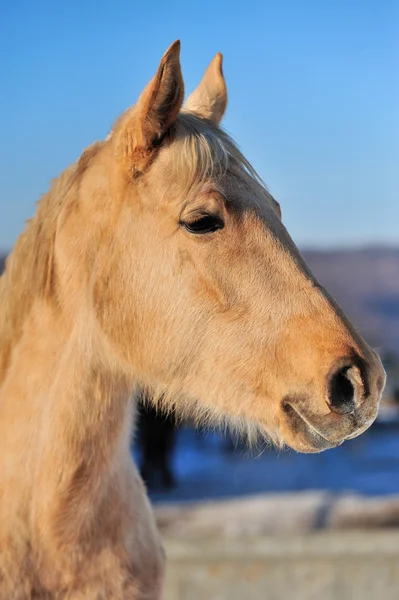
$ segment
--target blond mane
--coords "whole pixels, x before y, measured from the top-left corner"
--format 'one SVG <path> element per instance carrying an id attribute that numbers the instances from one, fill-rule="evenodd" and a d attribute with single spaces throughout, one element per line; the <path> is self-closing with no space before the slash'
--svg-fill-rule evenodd
<path id="1" fill-rule="evenodd" d="M 267 190 L 266 185 L 253 167 L 244 156 L 230 136 L 223 128 L 192 113 L 183 111 L 178 116 L 174 129 L 175 133 L 174 140 L 176 147 L 176 159 L 175 166 L 180 178 L 185 177 L 188 184 L 210 178 L 217 178 L 224 175 L 229 170 L 246 172 L 248 176 Z"/>
<path id="2" fill-rule="evenodd" d="M 33 218 L 27 220 L 27 225 L 24 231 L 19 237 L 11 254 L 7 259 L 5 271 L 0 278 L 0 386 L 5 376 L 11 356 L 11 346 L 16 344 L 22 333 L 22 327 L 27 315 L 30 311 L 35 298 L 44 297 L 50 298 L 54 296 L 54 245 L 58 216 L 68 194 L 79 179 L 102 144 L 101 142 L 92 145 L 85 150 L 77 161 L 65 169 L 58 178 L 53 180 L 49 191 L 37 202 L 37 210 Z"/>

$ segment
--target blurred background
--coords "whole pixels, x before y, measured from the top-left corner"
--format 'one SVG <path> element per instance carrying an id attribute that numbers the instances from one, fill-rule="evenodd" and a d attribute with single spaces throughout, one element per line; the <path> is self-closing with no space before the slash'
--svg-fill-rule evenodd
<path id="1" fill-rule="evenodd" d="M 305 0 L 188 3 L 177 0 L 160 2 L 71 0 L 67 2 L 4 0 L 0 3 L 0 168 L 2 191 L 0 198 L 0 269 L 40 196 L 47 191 L 50 182 L 94 140 L 104 138 L 118 115 L 135 100 L 154 73 L 165 49 L 178 37 L 182 43 L 182 64 L 187 94 L 198 84 L 207 65 L 216 52 L 222 51 L 229 94 L 228 110 L 223 124 L 281 204 L 284 223 L 318 279 L 334 295 L 365 338 L 381 353 L 389 378 L 379 418 L 365 435 L 319 455 L 299 455 L 289 450 L 278 452 L 268 445 L 249 451 L 242 442 L 220 432 L 195 430 L 189 422 L 176 426 L 174 419 L 142 407 L 132 452 L 143 473 L 170 556 L 167 599 L 290 598 L 294 584 L 297 598 L 372 598 L 383 590 L 386 598 L 399 598 L 399 582 L 388 568 L 368 560 L 380 543 L 386 558 L 391 553 L 390 538 L 373 538 L 371 555 L 363 555 L 364 570 L 345 571 L 348 548 L 359 548 L 359 538 L 346 538 L 348 546 L 339 546 L 344 531 L 378 531 L 399 525 L 399 33 L 399 3 L 394 0 L 359 0 L 324 2 Z M 327 547 L 338 547 L 334 559 L 326 555 L 319 580 L 300 556 L 321 556 Z M 282 544 L 278 559 L 265 541 L 261 551 L 257 540 L 270 537 Z M 254 541 L 236 554 L 230 548 L 243 539 Z M 288 581 L 284 574 L 295 563 L 296 575 Z M 283 572 L 268 568 L 280 560 Z M 317 535 L 330 535 L 317 547 Z M 253 547 L 258 548 L 256 558 L 249 560 Z M 194 547 L 178 546 L 195 539 Z"/>

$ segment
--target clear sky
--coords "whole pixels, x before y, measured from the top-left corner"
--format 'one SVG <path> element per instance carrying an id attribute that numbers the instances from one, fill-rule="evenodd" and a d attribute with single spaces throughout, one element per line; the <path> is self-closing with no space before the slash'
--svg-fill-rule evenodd
<path id="1" fill-rule="evenodd" d="M 229 104 L 224 124 L 282 205 L 283 218 L 293 238 L 301 246 L 324 246 L 399 243 L 399 2 L 395 0 L 256 0 L 236 1 L 124 0 L 1 0 L 0 5 L 0 212 L 0 249 L 10 248 L 50 182 L 92 142 L 105 137 L 114 119 L 135 100 L 153 74 L 164 51 L 178 37 L 182 42 L 182 64 L 187 93 L 198 83 L 207 64 L 217 51 L 224 53 L 224 69 L 229 91 Z"/>

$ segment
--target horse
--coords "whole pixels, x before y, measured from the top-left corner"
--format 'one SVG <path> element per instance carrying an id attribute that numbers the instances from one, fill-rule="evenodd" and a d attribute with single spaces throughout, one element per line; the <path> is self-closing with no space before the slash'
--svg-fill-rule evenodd
<path id="1" fill-rule="evenodd" d="M 220 53 L 211 61 L 200 83 L 185 102 L 178 40 L 164 53 L 156 73 L 135 104 L 118 118 L 106 139 L 93 144 L 52 183 L 8 258 L 0 287 L 0 600 L 57 599 L 160 600 L 166 560 L 145 491 L 129 450 L 135 389 L 154 389 L 152 401 L 200 423 L 228 423 L 247 434 L 249 443 L 260 436 L 302 452 L 320 452 L 361 434 L 375 421 L 386 375 L 376 352 L 362 339 L 337 304 L 311 273 L 283 224 L 280 206 L 220 123 L 228 101 Z"/>

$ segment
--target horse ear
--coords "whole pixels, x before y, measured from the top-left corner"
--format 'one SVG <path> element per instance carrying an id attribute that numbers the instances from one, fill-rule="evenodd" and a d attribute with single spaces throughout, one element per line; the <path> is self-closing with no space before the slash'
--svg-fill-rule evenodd
<path id="1" fill-rule="evenodd" d="M 187 111 L 196 113 L 208 119 L 217 125 L 219 124 L 225 112 L 227 104 L 227 90 L 222 68 L 222 54 L 218 53 L 210 63 L 199 85 L 189 97 L 186 102 L 184 108 Z"/>
<path id="2" fill-rule="evenodd" d="M 180 63 L 180 41 L 176 41 L 171 45 L 162 58 L 155 76 L 143 91 L 136 105 L 129 109 L 119 120 L 111 137 L 116 145 L 119 158 L 136 171 L 142 171 L 151 159 L 152 154 L 169 128 L 176 119 L 182 105 L 184 94 L 184 86 Z"/>

